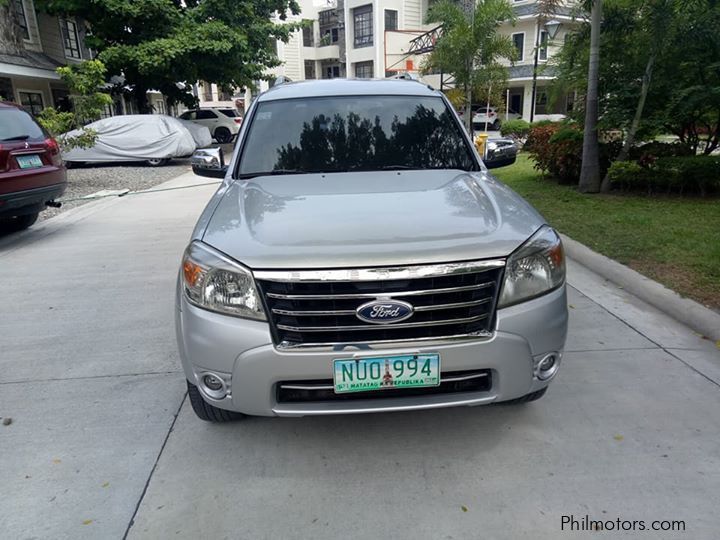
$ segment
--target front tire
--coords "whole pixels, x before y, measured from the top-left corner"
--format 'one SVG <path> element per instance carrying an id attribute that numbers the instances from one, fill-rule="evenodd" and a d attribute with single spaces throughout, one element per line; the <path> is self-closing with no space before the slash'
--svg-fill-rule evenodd
<path id="1" fill-rule="evenodd" d="M 202 420 L 215 423 L 220 423 L 238 420 L 246 416 L 240 413 L 219 408 L 207 403 L 203 398 L 197 386 L 187 380 L 188 394 L 192 408 L 196 415 Z"/>
<path id="2" fill-rule="evenodd" d="M 215 130 L 214 136 L 218 143 L 223 144 L 228 143 L 232 140 L 233 136 L 229 129 L 224 127 L 220 127 Z"/>

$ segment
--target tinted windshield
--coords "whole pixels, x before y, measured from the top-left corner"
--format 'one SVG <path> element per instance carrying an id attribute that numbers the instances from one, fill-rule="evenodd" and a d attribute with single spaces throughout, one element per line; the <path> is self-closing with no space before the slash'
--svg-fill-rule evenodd
<path id="1" fill-rule="evenodd" d="M 420 169 L 436 168 L 474 170 L 477 166 L 451 112 L 440 97 L 394 96 L 352 96 L 270 101 L 259 104 L 252 121 L 241 159 L 239 173 L 244 174 L 282 170 L 301 172 L 364 170 L 380 170 L 394 167 Z"/>
<path id="2" fill-rule="evenodd" d="M 39 126 L 27 112 L 14 108 L 4 108 L 0 110 L 0 141 L 16 138 L 20 138 L 24 140 L 44 140 L 45 136 L 42 130 Z"/>

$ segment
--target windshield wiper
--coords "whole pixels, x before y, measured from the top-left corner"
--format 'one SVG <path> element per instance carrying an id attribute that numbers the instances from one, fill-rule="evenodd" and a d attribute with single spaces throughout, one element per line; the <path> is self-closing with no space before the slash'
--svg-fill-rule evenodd
<path id="1" fill-rule="evenodd" d="M 28 135 L 18 135 L 16 136 L 0 139 L 0 142 L 15 141 L 27 140 L 30 136 Z"/>
<path id="2" fill-rule="evenodd" d="M 289 174 L 307 174 L 315 171 L 307 171 L 295 169 L 275 169 L 270 171 L 261 171 L 249 173 L 243 173 L 238 175 L 238 179 L 247 179 L 262 176 L 284 175 Z"/>

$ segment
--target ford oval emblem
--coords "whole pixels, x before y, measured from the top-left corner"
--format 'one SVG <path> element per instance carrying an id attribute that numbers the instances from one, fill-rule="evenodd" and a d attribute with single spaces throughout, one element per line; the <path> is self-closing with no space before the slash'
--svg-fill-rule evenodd
<path id="1" fill-rule="evenodd" d="M 356 317 L 365 322 L 377 324 L 389 324 L 399 322 L 407 319 L 413 315 L 414 309 L 412 305 L 406 302 L 388 299 L 379 299 L 363 304 L 356 309 Z"/>

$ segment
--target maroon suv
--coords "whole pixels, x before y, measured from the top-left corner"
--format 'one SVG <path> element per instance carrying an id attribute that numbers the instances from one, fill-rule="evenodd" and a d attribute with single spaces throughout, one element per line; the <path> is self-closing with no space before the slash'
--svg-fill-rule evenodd
<path id="1" fill-rule="evenodd" d="M 17 105 L 6 102 L 0 102 L 0 230 L 20 230 L 31 226 L 37 219 L 39 212 L 46 208 L 46 203 L 62 195 L 67 185 L 65 168 L 62 163 L 59 146 L 55 140 L 49 136 L 29 114 Z"/>

